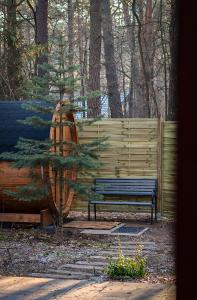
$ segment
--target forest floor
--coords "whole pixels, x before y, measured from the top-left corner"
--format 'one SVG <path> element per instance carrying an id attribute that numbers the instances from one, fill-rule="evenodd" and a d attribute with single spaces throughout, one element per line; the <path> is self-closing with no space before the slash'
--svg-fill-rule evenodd
<path id="1" fill-rule="evenodd" d="M 18 225 L 11 228 L 5 228 L 5 226 L 1 226 L 0 233 L 0 274 L 6 276 L 10 275 L 19 276 L 29 275 L 32 273 L 47 273 L 47 269 L 57 269 L 66 264 L 73 264 L 78 260 L 84 260 L 88 257 L 98 255 L 102 251 L 110 248 L 115 238 L 114 236 L 89 235 L 83 234 L 76 230 L 65 230 L 62 235 L 58 232 L 43 230 L 39 228 L 35 228 L 25 225 Z M 175 283 L 175 230 L 174 222 L 167 220 L 163 220 L 151 225 L 149 223 L 149 214 L 117 213 L 100 212 L 98 215 L 98 220 L 119 221 L 137 226 L 138 225 L 148 227 L 148 230 L 138 237 L 129 236 L 120 238 L 122 242 L 126 241 L 135 242 L 141 244 L 149 242 L 155 243 L 156 247 L 154 250 L 150 250 L 146 255 L 148 274 L 145 278 L 136 280 L 133 282 L 166 283 Z M 87 213 L 71 211 L 69 215 L 70 220 L 87 220 Z M 104 274 L 101 277 L 102 280 L 107 280 Z"/>

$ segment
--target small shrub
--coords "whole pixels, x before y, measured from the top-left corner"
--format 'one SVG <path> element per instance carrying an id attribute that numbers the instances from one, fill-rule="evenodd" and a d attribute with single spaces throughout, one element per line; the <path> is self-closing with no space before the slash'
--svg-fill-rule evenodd
<path id="1" fill-rule="evenodd" d="M 111 258 L 107 266 L 104 270 L 104 271 L 110 278 L 115 279 L 133 278 L 133 279 L 137 278 L 141 278 L 145 276 L 146 274 L 146 261 L 142 256 L 142 246 L 138 246 L 135 257 L 133 258 L 125 257 L 123 254 L 121 249 L 119 249 L 119 253 L 118 258 L 117 260 L 112 260 Z"/>

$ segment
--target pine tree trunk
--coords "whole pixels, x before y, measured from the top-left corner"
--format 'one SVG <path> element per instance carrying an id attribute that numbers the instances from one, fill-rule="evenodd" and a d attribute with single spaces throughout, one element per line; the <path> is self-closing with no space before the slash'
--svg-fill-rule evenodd
<path id="1" fill-rule="evenodd" d="M 20 75 L 21 61 L 20 52 L 18 48 L 17 41 L 17 29 L 16 8 L 16 0 L 7 0 L 7 59 L 6 57 L 7 63 L 7 73 L 9 89 L 8 94 L 9 92 L 9 97 L 12 99 L 18 100 L 20 97 L 20 91 L 21 73 Z"/>
<path id="2" fill-rule="evenodd" d="M 156 98 L 153 81 L 154 76 L 153 65 L 154 61 L 153 52 L 154 43 L 153 38 L 153 25 L 152 12 L 153 8 L 152 4 L 152 0 L 147 0 L 145 14 L 145 21 L 143 33 L 144 37 L 143 42 L 144 40 L 144 50 L 145 56 L 144 54 L 145 59 L 146 69 L 146 75 L 148 83 L 149 93 L 150 117 L 157 117 L 158 115 L 158 108 Z"/>
<path id="3" fill-rule="evenodd" d="M 75 100 L 74 99 L 74 73 L 72 68 L 74 63 L 73 58 L 74 60 L 74 32 L 73 27 L 74 23 L 74 6 L 72 2 L 72 0 L 68 0 L 68 51 L 69 59 L 68 57 L 70 69 L 69 75 L 72 82 L 71 86 L 72 85 L 70 93 L 69 92 L 71 101 Z"/>
<path id="4" fill-rule="evenodd" d="M 37 58 L 37 75 L 41 77 L 45 76 L 46 70 L 43 70 L 40 66 L 45 63 L 48 63 L 48 59 L 46 54 L 48 47 L 48 0 L 39 0 L 37 1 L 36 10 L 36 44 L 42 46 L 43 48 L 40 55 Z"/>
<path id="5" fill-rule="evenodd" d="M 163 71 L 164 89 L 164 110 L 162 113 L 165 119 L 166 119 L 167 115 L 168 96 L 168 79 L 167 62 L 168 58 L 167 60 L 168 55 L 166 47 L 166 43 L 165 38 L 166 40 L 165 33 L 165 29 L 163 21 L 164 14 L 163 16 L 164 8 L 164 4 L 163 0 L 160 0 L 159 14 L 160 32 L 161 44 L 163 59 Z"/>
<path id="6" fill-rule="evenodd" d="M 90 0 L 90 35 L 89 58 L 89 73 L 88 88 L 90 92 L 99 91 L 100 91 L 100 81 L 101 59 L 101 2 L 96 0 Z M 100 98 L 98 95 L 97 97 L 93 97 L 88 100 L 88 107 L 89 111 L 88 113 L 88 117 L 94 117 L 99 116 L 101 112 L 101 107 Z"/>
<path id="7" fill-rule="evenodd" d="M 80 8 L 81 7 L 77 6 L 77 26 L 78 30 L 77 40 L 79 55 L 80 72 L 81 80 L 80 78 L 81 84 L 80 93 L 82 104 L 83 111 L 82 114 L 84 119 L 86 116 L 86 100 L 82 98 L 84 97 L 87 90 L 87 85 L 88 87 L 87 80 L 88 75 L 87 66 L 87 60 L 88 50 L 87 52 L 88 44 L 88 40 L 87 25 L 83 18 L 81 18 L 81 13 Z"/>
<path id="8" fill-rule="evenodd" d="M 63 198 L 64 180 L 64 173 L 62 169 L 62 167 L 60 167 L 59 170 L 59 197 L 60 195 L 59 204 L 59 226 L 62 227 L 63 225 Z M 63 126 L 62 109 L 62 99 L 61 99 L 63 96 L 64 95 L 60 96 L 60 105 L 59 120 L 60 118 L 59 125 L 59 142 L 60 156 L 63 156 Z"/>
<path id="9" fill-rule="evenodd" d="M 136 99 L 134 109 L 135 115 L 133 116 L 141 118 L 146 117 L 146 118 L 150 117 L 150 100 L 149 87 L 147 73 L 147 66 L 146 66 L 144 53 L 145 53 L 144 45 L 143 28 L 143 20 L 144 16 L 143 11 L 143 2 L 144 1 L 140 0 L 136 4 L 136 0 L 133 0 L 132 7 L 133 16 L 136 20 L 137 26 L 137 37 L 139 49 L 139 71 L 137 75 L 137 79 L 138 83 L 137 84 Z"/>
<path id="10" fill-rule="evenodd" d="M 177 54 L 178 54 L 177 50 L 178 30 L 178 19 L 177 2 L 176 0 L 172 0 L 171 3 L 171 13 L 170 34 L 170 45 L 171 61 L 170 68 L 169 89 L 169 94 L 167 110 L 167 120 L 171 121 L 175 121 L 176 119 L 177 108 L 176 110 L 177 102 Z"/>
<path id="11" fill-rule="evenodd" d="M 127 97 L 128 107 L 128 117 L 132 117 L 136 115 L 135 106 L 135 101 L 137 89 L 137 80 L 139 72 L 138 67 L 138 63 L 136 53 L 136 47 L 135 26 L 135 17 L 131 23 L 131 18 L 129 12 L 129 8 L 128 3 L 127 3 L 123 0 L 122 0 L 123 8 L 124 22 L 126 27 L 127 33 L 127 37 L 130 54 L 130 78 L 129 89 L 129 93 Z"/>
<path id="12" fill-rule="evenodd" d="M 114 51 L 114 40 L 112 28 L 112 19 L 110 5 L 110 0 L 102 0 L 102 22 L 103 32 L 104 46 L 105 58 L 106 76 L 107 80 L 108 98 L 111 115 L 112 118 L 118 118 L 123 117 L 121 102 L 118 83 L 118 79 L 117 75 L 115 58 Z"/>
<path id="13" fill-rule="evenodd" d="M 6 38 L 6 25 L 7 27 L 6 20 L 6 10 L 5 6 L 2 6 L 3 21 L 2 28 L 1 37 L 0 35 L 1 43 L 1 54 L 0 59 L 1 63 L 0 64 L 1 68 L 0 73 L 1 71 L 0 82 L 0 94 L 2 99 L 6 99 L 7 97 L 7 92 L 8 88 L 7 83 L 7 68 L 6 49 L 6 45 L 7 47 Z"/>

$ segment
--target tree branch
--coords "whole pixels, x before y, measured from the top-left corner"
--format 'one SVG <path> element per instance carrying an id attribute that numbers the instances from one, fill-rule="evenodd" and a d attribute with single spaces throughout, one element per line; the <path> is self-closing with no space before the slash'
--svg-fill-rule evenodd
<path id="1" fill-rule="evenodd" d="M 18 9 L 17 13 L 21 16 L 22 19 L 26 21 L 34 28 L 35 28 L 35 26 L 29 19 L 24 17 L 20 11 Z"/>
<path id="2" fill-rule="evenodd" d="M 31 10 L 32 10 L 33 14 L 37 13 L 36 12 L 34 8 L 30 2 L 31 1 L 27 0 L 27 3 Z"/>

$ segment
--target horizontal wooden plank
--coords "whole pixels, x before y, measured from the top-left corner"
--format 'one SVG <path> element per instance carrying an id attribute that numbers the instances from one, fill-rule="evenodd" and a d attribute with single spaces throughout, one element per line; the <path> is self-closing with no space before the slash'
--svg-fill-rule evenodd
<path id="1" fill-rule="evenodd" d="M 63 225 L 63 228 L 69 228 L 86 229 L 102 229 L 109 230 L 119 225 L 120 223 L 121 222 L 117 222 L 99 221 L 72 221 Z"/>
<path id="2" fill-rule="evenodd" d="M 10 213 L 0 213 L 0 222 L 21 222 L 36 223 L 40 223 L 41 219 L 40 218 L 40 214 L 32 214 Z"/>

